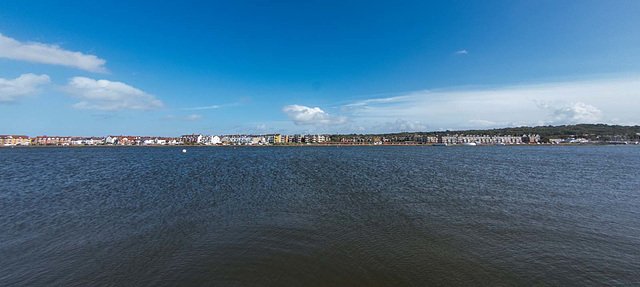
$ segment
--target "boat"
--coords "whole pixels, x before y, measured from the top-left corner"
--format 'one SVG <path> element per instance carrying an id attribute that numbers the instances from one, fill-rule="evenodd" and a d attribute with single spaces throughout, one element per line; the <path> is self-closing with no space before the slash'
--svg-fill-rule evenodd
<path id="1" fill-rule="evenodd" d="M 473 142 L 469 143 L 462 143 L 462 146 L 476 146 L 477 144 Z"/>
<path id="2" fill-rule="evenodd" d="M 503 143 L 495 143 L 496 146 L 504 146 L 507 144 Z"/>
<path id="3" fill-rule="evenodd" d="M 445 143 L 434 143 L 433 146 L 447 146 L 447 144 Z"/>

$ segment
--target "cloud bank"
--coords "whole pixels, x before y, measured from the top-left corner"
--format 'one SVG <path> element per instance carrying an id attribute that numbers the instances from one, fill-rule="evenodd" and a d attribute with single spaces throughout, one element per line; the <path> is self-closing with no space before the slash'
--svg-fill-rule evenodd
<path id="1" fill-rule="evenodd" d="M 135 110 L 153 110 L 165 108 L 163 102 L 154 96 L 135 88 L 121 82 L 114 82 L 106 80 L 96 80 L 84 77 L 74 77 L 69 80 L 69 82 L 63 89 L 70 95 L 81 100 L 81 102 L 74 104 L 73 107 L 79 109 L 102 110 L 106 111 Z"/>
<path id="2" fill-rule="evenodd" d="M 342 116 L 336 116 L 328 114 L 318 107 L 311 108 L 306 106 L 298 105 L 290 105 L 283 107 L 283 112 L 286 113 L 290 120 L 291 120 L 297 125 L 337 125 L 345 123 L 347 120 L 347 118 Z"/>
<path id="3" fill-rule="evenodd" d="M 385 122 L 388 127 L 398 119 L 403 121 L 424 123 L 430 130 L 488 128 L 508 126 L 591 123 L 624 124 L 640 124 L 640 118 L 637 114 L 640 109 L 640 77 L 625 78 L 512 86 L 488 88 L 407 92 L 403 95 L 383 98 L 373 98 L 356 101 L 342 106 L 342 110 L 355 123 L 369 123 L 368 128 L 375 132 L 385 130 Z"/>
<path id="4" fill-rule="evenodd" d="M 50 79 L 48 75 L 37 75 L 30 73 L 28 74 L 24 74 L 17 78 L 9 80 L 9 79 L 0 78 L 0 103 L 11 103 L 16 101 L 21 98 L 38 93 L 40 91 L 39 86 L 50 83 Z"/>
<path id="5" fill-rule="evenodd" d="M 576 103 L 560 104 L 562 105 L 555 104 L 543 103 L 539 105 L 540 107 L 551 111 L 552 117 L 551 123 L 571 124 L 586 123 L 598 123 L 602 118 L 602 111 L 591 105 L 581 102 L 574 102 Z"/>
<path id="6" fill-rule="evenodd" d="M 424 131 L 428 128 L 426 124 L 418 121 L 410 121 L 399 119 L 395 121 L 391 122 L 386 122 L 376 127 L 375 126 L 376 130 L 387 132 L 409 132 Z"/>
<path id="7" fill-rule="evenodd" d="M 103 73 L 107 71 L 104 66 L 106 61 L 94 55 L 84 54 L 80 52 L 75 52 L 63 49 L 56 45 L 33 42 L 21 42 L 9 37 L 0 34 L 0 57 L 16 60 L 20 60 L 38 63 L 57 65 L 72 67 L 92 72 Z"/>

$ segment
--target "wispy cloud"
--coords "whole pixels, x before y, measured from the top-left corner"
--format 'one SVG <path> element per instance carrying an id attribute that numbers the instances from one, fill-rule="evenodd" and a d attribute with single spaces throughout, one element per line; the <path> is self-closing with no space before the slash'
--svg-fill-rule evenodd
<path id="1" fill-rule="evenodd" d="M 132 110 L 153 110 L 165 108 L 163 102 L 154 96 L 121 82 L 116 82 L 105 80 L 98 80 L 82 77 L 74 77 L 69 80 L 69 83 L 62 89 L 70 95 L 81 100 L 81 102 L 74 104 L 73 107 L 79 109 L 84 109 L 110 111 L 116 111 L 129 109 Z"/>
<path id="2" fill-rule="evenodd" d="M 212 109 L 216 109 L 221 107 L 221 105 L 213 105 L 209 106 L 196 107 L 188 108 L 182 108 L 182 110 L 203 110 Z"/>
<path id="3" fill-rule="evenodd" d="M 83 53 L 66 50 L 56 45 L 33 42 L 21 42 L 12 38 L 0 34 L 0 57 L 16 60 L 20 60 L 38 63 L 58 65 L 76 68 L 92 72 L 104 73 L 108 71 L 104 67 L 106 60 L 98 58 L 97 56 Z"/>
<path id="4" fill-rule="evenodd" d="M 198 120 L 202 119 L 203 117 L 202 115 L 196 114 L 191 114 L 193 115 L 189 115 L 183 118 L 185 120 L 191 121 Z"/>
<path id="5" fill-rule="evenodd" d="M 212 105 L 208 106 L 192 107 L 186 108 L 182 108 L 182 110 L 202 110 L 215 109 L 232 106 L 240 105 L 240 103 L 230 103 L 230 104 Z"/>
<path id="6" fill-rule="evenodd" d="M 357 109 L 365 108 L 369 105 L 376 104 L 399 102 L 405 99 L 407 99 L 407 96 L 396 96 L 392 97 L 371 99 L 357 101 L 353 103 L 347 104 L 342 107 L 342 110 L 345 111 Z"/>
<path id="7" fill-rule="evenodd" d="M 196 114 L 191 114 L 193 115 L 180 116 L 172 115 L 168 115 L 161 118 L 162 120 L 169 121 L 179 120 L 186 121 L 193 121 L 200 120 L 204 118 L 202 115 Z"/>
<path id="8" fill-rule="evenodd" d="M 343 116 L 337 116 L 331 115 L 327 113 L 318 107 L 311 108 L 306 106 L 298 105 L 290 105 L 283 107 L 283 112 L 287 114 L 290 119 L 297 125 L 337 125 L 345 123 L 347 120 L 347 118 Z"/>
<path id="9" fill-rule="evenodd" d="M 466 50 L 460 50 L 455 53 L 456 54 L 468 54 L 468 51 Z"/>
<path id="10" fill-rule="evenodd" d="M 0 78 L 0 103 L 12 103 L 16 101 L 20 98 L 35 94 L 40 91 L 40 86 L 50 83 L 50 79 L 48 75 L 37 75 L 29 73 L 30 74 L 24 74 L 17 78 L 13 79 L 8 79 Z"/>

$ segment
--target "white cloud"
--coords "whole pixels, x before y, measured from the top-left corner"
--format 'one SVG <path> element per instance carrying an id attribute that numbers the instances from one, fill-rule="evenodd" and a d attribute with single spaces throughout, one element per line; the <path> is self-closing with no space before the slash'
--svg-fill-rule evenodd
<path id="1" fill-rule="evenodd" d="M 203 116 L 198 114 L 192 114 L 194 115 L 190 115 L 183 118 L 185 120 L 193 121 L 195 120 L 199 120 L 203 118 Z"/>
<path id="2" fill-rule="evenodd" d="M 529 125 L 589 123 L 629 123 L 640 124 L 640 118 L 636 115 L 640 109 L 640 77 L 624 78 L 511 86 L 487 88 L 409 92 L 400 96 L 359 100 L 342 107 L 354 124 L 372 127 L 380 126 L 386 123 L 401 119 L 411 122 L 427 123 L 429 127 L 446 127 L 452 129 L 465 129 Z"/>
<path id="3" fill-rule="evenodd" d="M 468 51 L 466 50 L 460 50 L 455 53 L 457 54 L 468 54 Z"/>
<path id="4" fill-rule="evenodd" d="M 98 80 L 82 77 L 75 77 L 70 79 L 68 85 L 64 87 L 65 91 L 72 96 L 81 99 L 81 102 L 73 105 L 74 108 L 112 111 L 116 111 L 128 109 L 137 110 L 149 110 L 162 109 L 164 106 L 163 102 L 155 97 L 140 90 L 120 82 L 114 82 L 106 80 Z"/>
<path id="5" fill-rule="evenodd" d="M 536 126 L 540 125 L 551 124 L 550 122 L 541 121 L 535 122 L 520 122 L 498 121 L 492 121 L 480 119 L 473 119 L 468 122 L 470 128 L 498 128 L 509 127 L 528 126 L 526 125 L 532 126 Z"/>
<path id="6" fill-rule="evenodd" d="M 183 110 L 203 110 L 212 109 L 216 109 L 222 107 L 219 105 L 214 105 L 210 106 L 195 107 L 189 108 L 183 108 Z"/>
<path id="7" fill-rule="evenodd" d="M 106 73 L 106 69 L 103 65 L 107 62 L 94 55 L 84 54 L 80 52 L 74 52 L 63 49 L 59 46 L 34 42 L 21 42 L 9 37 L 0 34 L 0 57 L 16 60 L 22 60 L 32 62 L 65 66 L 77 68 L 92 72 Z"/>
<path id="8" fill-rule="evenodd" d="M 342 108 L 343 111 L 346 111 L 358 109 L 363 109 L 367 108 L 367 106 L 372 104 L 389 103 L 401 101 L 401 100 L 406 99 L 406 96 L 396 96 L 392 97 L 371 99 L 357 101 L 353 103 L 345 105 Z"/>
<path id="9" fill-rule="evenodd" d="M 346 122 L 347 118 L 342 116 L 338 116 L 330 115 L 325 112 L 318 107 L 311 108 L 306 106 L 296 105 L 290 105 L 283 107 L 283 112 L 285 112 L 292 121 L 297 125 L 333 125 L 342 124 Z"/>
<path id="10" fill-rule="evenodd" d="M 256 126 L 255 129 L 259 131 L 266 131 L 268 128 L 266 124 L 260 124 Z"/>
<path id="11" fill-rule="evenodd" d="M 498 123 L 492 121 L 484 120 L 474 119 L 469 121 L 470 124 L 475 126 L 482 127 L 493 127 L 498 125 Z"/>
<path id="12" fill-rule="evenodd" d="M 222 104 L 218 105 L 202 106 L 198 107 L 182 108 L 182 110 L 201 110 L 216 109 L 225 107 L 241 105 L 241 102 L 235 102 L 237 103 Z"/>
<path id="13" fill-rule="evenodd" d="M 427 129 L 427 125 L 421 122 L 417 121 L 412 122 L 407 120 L 397 119 L 396 121 L 390 122 L 386 122 L 379 126 L 373 129 L 378 130 L 389 132 L 407 132 L 424 131 Z"/>
<path id="14" fill-rule="evenodd" d="M 575 124 L 582 123 L 598 123 L 602 117 L 602 111 L 591 105 L 582 102 L 578 102 L 566 104 L 551 104 L 545 102 L 539 105 L 541 108 L 550 110 L 553 118 L 551 123 Z"/>
<path id="15" fill-rule="evenodd" d="M 50 83 L 50 79 L 48 75 L 37 75 L 29 73 L 30 74 L 24 74 L 15 79 L 8 79 L 0 78 L 0 103 L 12 103 L 20 98 L 38 93 L 40 91 L 39 86 Z"/>

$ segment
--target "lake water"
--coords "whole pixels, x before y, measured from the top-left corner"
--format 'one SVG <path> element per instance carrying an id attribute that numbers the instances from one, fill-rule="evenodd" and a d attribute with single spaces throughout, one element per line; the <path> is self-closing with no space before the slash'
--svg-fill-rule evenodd
<path id="1" fill-rule="evenodd" d="M 0 286 L 85 286 L 108 285 L 141 286 L 185 285 L 246 286 L 415 286 L 438 285 L 640 285 L 640 146 L 596 146 L 568 147 L 535 146 L 531 147 L 297 147 L 192 147 L 183 155 L 182 147 L 0 148 Z"/>

